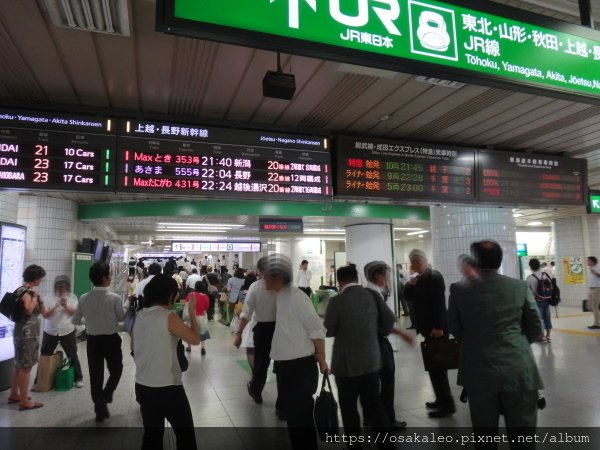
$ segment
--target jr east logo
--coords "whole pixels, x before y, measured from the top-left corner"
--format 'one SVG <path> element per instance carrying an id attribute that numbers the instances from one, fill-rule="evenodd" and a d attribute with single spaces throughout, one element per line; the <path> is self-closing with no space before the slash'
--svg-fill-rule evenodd
<path id="1" fill-rule="evenodd" d="M 398 0 L 330 0 L 317 2 L 317 0 L 288 0 L 289 7 L 288 22 L 288 28 L 301 29 L 300 10 L 307 10 L 306 5 L 316 13 L 327 7 L 331 18 L 338 23 L 353 28 L 361 28 L 367 26 L 370 20 L 376 20 L 387 30 L 388 36 L 383 36 L 350 28 L 340 34 L 341 40 L 352 41 L 375 46 L 393 48 L 393 40 L 391 36 L 401 36 L 401 32 L 394 22 L 399 19 L 401 11 Z M 356 11 L 353 15 L 343 12 L 340 4 L 344 1 L 346 10 Z M 348 4 L 354 2 L 353 9 L 348 8 Z M 271 3 L 284 0 L 270 0 Z"/>

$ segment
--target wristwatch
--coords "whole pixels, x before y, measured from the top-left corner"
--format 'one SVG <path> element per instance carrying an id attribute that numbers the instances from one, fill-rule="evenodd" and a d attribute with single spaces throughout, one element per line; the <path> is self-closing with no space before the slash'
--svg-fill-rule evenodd
<path id="1" fill-rule="evenodd" d="M 236 331 L 234 334 L 238 336 L 241 336 L 242 333 L 240 331 Z"/>

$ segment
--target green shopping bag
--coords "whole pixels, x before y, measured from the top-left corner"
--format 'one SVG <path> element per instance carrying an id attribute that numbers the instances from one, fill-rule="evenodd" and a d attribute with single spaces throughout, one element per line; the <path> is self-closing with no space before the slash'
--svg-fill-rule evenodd
<path id="1" fill-rule="evenodd" d="M 74 382 L 74 368 L 71 364 L 71 360 L 69 358 L 65 358 L 61 366 L 57 370 L 55 381 L 55 391 L 66 391 L 70 390 L 73 386 Z"/>

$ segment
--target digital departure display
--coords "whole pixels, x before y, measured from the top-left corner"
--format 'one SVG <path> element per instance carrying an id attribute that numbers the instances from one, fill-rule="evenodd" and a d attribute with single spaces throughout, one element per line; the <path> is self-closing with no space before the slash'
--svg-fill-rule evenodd
<path id="1" fill-rule="evenodd" d="M 339 137 L 336 144 L 336 195 L 343 196 L 374 197 L 382 197 L 394 200 L 420 200 L 472 202 L 475 198 L 475 150 L 467 150 L 438 145 L 420 144 L 384 140 L 348 137 Z"/>
<path id="2" fill-rule="evenodd" d="M 114 192 L 115 182 L 114 175 L 116 140 L 112 120 L 102 118 L 64 114 L 0 110 L 0 188 L 93 191 L 107 191 Z"/>
<path id="3" fill-rule="evenodd" d="M 583 159 L 566 158 L 557 156 L 480 150 L 478 157 L 479 185 L 478 194 L 478 200 L 482 202 L 517 204 L 585 205 L 585 189 L 587 161 Z"/>
<path id="4" fill-rule="evenodd" d="M 303 219 L 279 219 L 259 218 L 259 231 L 262 232 L 289 233 L 303 233 Z"/>
<path id="5" fill-rule="evenodd" d="M 332 196 L 330 155 L 325 149 L 325 140 L 321 138 L 266 132 L 171 124 L 127 121 L 123 123 L 124 128 L 119 141 L 119 161 L 117 191 L 185 195 L 260 198 L 321 199 Z"/>

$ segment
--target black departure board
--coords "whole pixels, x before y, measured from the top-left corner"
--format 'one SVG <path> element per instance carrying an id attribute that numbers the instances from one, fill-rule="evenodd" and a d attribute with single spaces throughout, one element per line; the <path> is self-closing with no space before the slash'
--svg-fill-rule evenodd
<path id="1" fill-rule="evenodd" d="M 475 198 L 475 150 L 470 150 L 430 144 L 421 144 L 375 139 L 348 137 L 337 138 L 336 146 L 336 195 L 354 197 L 380 197 L 396 200 L 418 200 L 472 202 Z"/>
<path id="2" fill-rule="evenodd" d="M 65 114 L 4 110 L 0 109 L 0 188 L 114 192 L 115 186 L 114 172 L 115 168 L 116 135 L 114 131 L 114 120 L 96 117 Z"/>
<path id="3" fill-rule="evenodd" d="M 289 233 L 303 233 L 303 219 L 281 219 L 259 218 L 259 231 L 262 232 Z"/>
<path id="4" fill-rule="evenodd" d="M 332 196 L 331 165 L 330 155 L 326 148 L 326 140 L 322 138 L 257 131 L 152 122 L 123 121 L 119 143 L 119 159 L 117 181 L 117 192 L 155 193 L 160 194 L 167 193 L 186 196 L 214 196 L 243 198 L 294 199 L 321 199 Z"/>
<path id="5" fill-rule="evenodd" d="M 480 150 L 478 156 L 479 187 L 478 192 L 478 200 L 482 202 L 533 205 L 541 204 L 562 205 L 585 205 L 585 198 L 587 161 L 583 159 L 566 158 L 550 155 L 533 154 Z"/>

